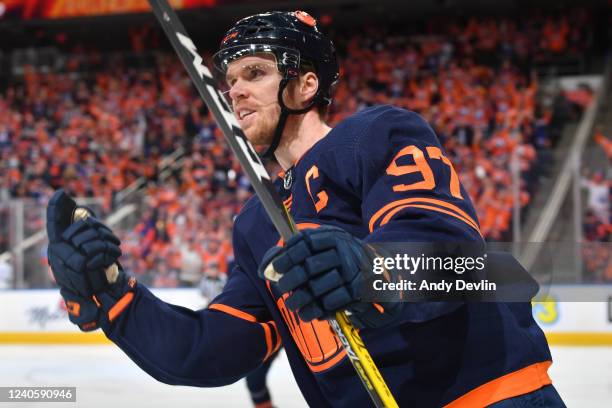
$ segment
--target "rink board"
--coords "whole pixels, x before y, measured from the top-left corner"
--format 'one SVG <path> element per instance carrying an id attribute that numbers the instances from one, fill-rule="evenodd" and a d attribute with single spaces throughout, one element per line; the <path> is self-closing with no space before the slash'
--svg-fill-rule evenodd
<path id="1" fill-rule="evenodd" d="M 533 316 L 546 333 L 552 345 L 612 345 L 612 285 L 582 286 L 561 285 L 551 288 L 546 297 L 540 301 L 533 302 Z M 0 344 L 96 344 L 109 343 L 101 331 L 90 333 L 82 333 L 69 322 L 63 301 L 57 290 L 0 290 Z M 197 289 L 156 289 L 152 291 L 164 301 L 197 310 L 206 306 L 206 300 Z M 592 302 L 564 302 L 559 300 L 567 298 L 565 294 L 577 289 L 593 293 L 588 298 Z"/>

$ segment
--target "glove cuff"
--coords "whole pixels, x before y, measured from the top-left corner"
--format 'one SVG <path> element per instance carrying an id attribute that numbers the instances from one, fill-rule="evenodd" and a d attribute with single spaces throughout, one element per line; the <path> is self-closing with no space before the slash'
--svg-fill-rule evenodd
<path id="1" fill-rule="evenodd" d="M 116 290 L 98 293 L 91 296 L 93 300 L 102 313 L 101 320 L 102 323 L 111 323 L 125 311 L 132 301 L 134 297 L 134 293 L 136 286 L 136 280 L 133 276 L 127 279 L 125 277 L 113 285 L 120 285 L 119 288 L 113 288 Z"/>

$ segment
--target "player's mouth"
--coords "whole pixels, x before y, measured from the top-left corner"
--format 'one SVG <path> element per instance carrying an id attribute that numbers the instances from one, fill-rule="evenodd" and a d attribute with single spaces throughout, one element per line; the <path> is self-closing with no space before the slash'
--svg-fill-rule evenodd
<path id="1" fill-rule="evenodd" d="M 249 109 L 239 109 L 237 113 L 238 119 L 241 124 L 244 122 L 248 121 L 249 119 L 253 117 L 253 115 L 256 111 Z"/>

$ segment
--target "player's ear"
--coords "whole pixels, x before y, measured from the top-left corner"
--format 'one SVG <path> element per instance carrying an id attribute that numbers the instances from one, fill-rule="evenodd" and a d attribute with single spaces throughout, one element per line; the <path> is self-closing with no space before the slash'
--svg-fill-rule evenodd
<path id="1" fill-rule="evenodd" d="M 314 98 L 317 92 L 319 85 L 319 81 L 317 75 L 313 72 L 306 72 L 301 76 L 300 81 L 300 87 L 299 92 L 301 99 L 302 103 L 305 105 Z"/>

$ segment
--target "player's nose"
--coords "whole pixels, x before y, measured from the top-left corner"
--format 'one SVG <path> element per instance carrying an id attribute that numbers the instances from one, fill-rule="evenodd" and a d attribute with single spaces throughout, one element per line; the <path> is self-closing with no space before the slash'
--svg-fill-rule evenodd
<path id="1" fill-rule="evenodd" d="M 229 91 L 229 95 L 233 103 L 245 98 L 249 96 L 248 90 L 244 85 L 243 81 L 237 80 L 231 87 Z"/>

